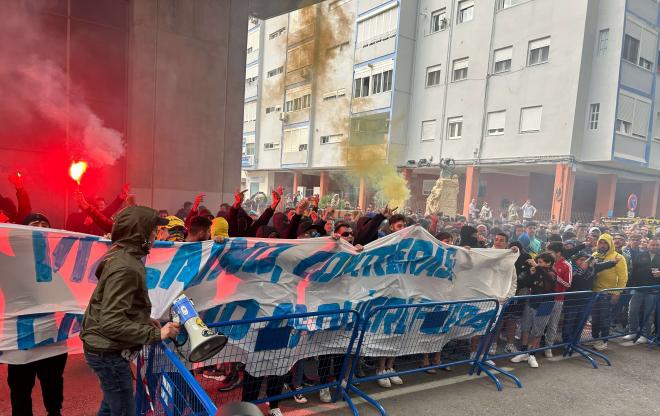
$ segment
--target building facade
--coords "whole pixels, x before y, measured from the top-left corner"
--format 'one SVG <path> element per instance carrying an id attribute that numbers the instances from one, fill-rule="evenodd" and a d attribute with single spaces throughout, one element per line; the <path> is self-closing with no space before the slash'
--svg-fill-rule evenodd
<path id="1" fill-rule="evenodd" d="M 638 216 L 657 216 L 660 193 L 660 109 L 656 92 L 660 9 L 656 0 L 598 1 L 543 0 L 333 0 L 263 21 L 255 21 L 248 34 L 248 53 L 255 58 L 247 63 L 243 169 L 243 180 L 252 194 L 282 185 L 289 191 L 308 195 L 338 193 L 362 207 L 372 202 L 370 184 L 351 175 L 351 165 L 357 160 L 385 160 L 402 171 L 412 192 L 410 208 L 421 209 L 439 173 L 442 158 L 454 158 L 461 185 L 459 206 L 463 211 L 473 197 L 498 209 L 511 201 L 532 200 L 544 218 L 589 220 L 593 217 L 627 214 L 630 194 L 639 196 Z"/>

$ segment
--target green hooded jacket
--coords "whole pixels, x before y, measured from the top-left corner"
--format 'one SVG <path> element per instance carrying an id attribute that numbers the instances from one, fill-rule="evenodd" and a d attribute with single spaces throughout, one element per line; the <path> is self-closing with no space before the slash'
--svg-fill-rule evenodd
<path id="1" fill-rule="evenodd" d="M 158 218 L 157 212 L 151 208 L 139 206 L 126 207 L 117 217 L 113 227 L 111 237 L 113 244 L 100 263 L 96 271 L 98 282 L 87 307 L 82 324 L 81 338 L 86 351 L 113 352 L 126 349 L 137 350 L 143 345 L 161 340 L 160 329 L 153 325 L 150 318 L 151 308 L 146 282 L 146 271 L 142 258 L 148 254 L 150 233 L 157 228 Z"/>

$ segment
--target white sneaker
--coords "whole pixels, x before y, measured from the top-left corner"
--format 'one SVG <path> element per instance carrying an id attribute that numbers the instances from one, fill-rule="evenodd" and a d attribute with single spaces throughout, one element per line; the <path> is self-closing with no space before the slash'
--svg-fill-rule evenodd
<path id="1" fill-rule="evenodd" d="M 270 409 L 269 414 L 269 416 L 284 416 L 282 411 L 278 408 L 273 408 L 275 409 Z"/>
<path id="2" fill-rule="evenodd" d="M 533 368 L 538 368 L 539 366 L 539 365 L 534 355 L 529 355 L 529 357 L 527 361 L 530 367 Z"/>
<path id="3" fill-rule="evenodd" d="M 631 334 L 624 336 L 622 339 L 626 341 L 634 341 L 636 339 L 637 335 L 635 334 Z"/>
<path id="4" fill-rule="evenodd" d="M 635 344 L 645 344 L 649 343 L 649 339 L 644 336 L 640 336 L 640 337 L 636 342 L 635 340 Z"/>
<path id="5" fill-rule="evenodd" d="M 324 403 L 329 403 L 332 401 L 332 397 L 329 388 L 322 388 L 319 393 L 320 397 L 320 401 Z"/>
<path id="6" fill-rule="evenodd" d="M 496 355 L 497 355 L 497 344 L 495 343 L 493 343 L 490 348 L 489 351 L 489 355 L 493 356 Z"/>
<path id="7" fill-rule="evenodd" d="M 398 376 L 397 375 L 393 376 L 390 376 L 389 379 L 392 385 L 393 384 L 397 385 L 401 385 L 403 384 L 403 380 Z M 387 373 L 393 373 L 396 371 L 392 368 L 386 370 Z"/>
<path id="8" fill-rule="evenodd" d="M 593 347 L 598 351 L 602 351 L 607 349 L 607 342 L 602 341 L 598 341 L 600 342 L 595 343 Z"/>
<path id="9" fill-rule="evenodd" d="M 513 357 L 512 357 L 510 361 L 514 363 L 519 363 L 524 361 L 528 361 L 529 357 L 530 357 L 529 354 L 525 353 L 524 354 L 520 354 Z"/>
<path id="10" fill-rule="evenodd" d="M 494 361 L 492 360 L 489 360 L 485 361 L 485 363 L 491 366 L 495 367 L 496 365 Z"/>
<path id="11" fill-rule="evenodd" d="M 377 381 L 378 385 L 384 388 L 389 388 L 391 387 L 391 383 L 389 378 L 385 377 L 383 378 L 377 379 Z M 377 372 L 377 375 L 381 375 L 386 373 L 386 371 L 381 371 Z"/>
<path id="12" fill-rule="evenodd" d="M 551 349 L 545 349 L 544 352 L 545 358 L 553 358 L 553 353 Z"/>
<path id="13" fill-rule="evenodd" d="M 505 345 L 504 350 L 507 353 L 513 353 L 518 352 L 518 350 L 514 344 L 512 343 L 510 343 Z"/>
<path id="14" fill-rule="evenodd" d="M 301 404 L 306 404 L 308 401 L 304 395 L 300 393 L 293 395 L 293 397 L 295 402 Z M 295 390 L 300 390 L 298 389 L 297 389 Z"/>

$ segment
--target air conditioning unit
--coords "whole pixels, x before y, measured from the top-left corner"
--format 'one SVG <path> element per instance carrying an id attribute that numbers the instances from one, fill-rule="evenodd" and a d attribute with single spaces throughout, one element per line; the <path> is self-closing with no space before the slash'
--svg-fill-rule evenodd
<path id="1" fill-rule="evenodd" d="M 287 122 L 289 118 L 288 114 L 283 112 L 284 113 L 280 113 L 279 116 L 280 121 L 285 122 Z"/>

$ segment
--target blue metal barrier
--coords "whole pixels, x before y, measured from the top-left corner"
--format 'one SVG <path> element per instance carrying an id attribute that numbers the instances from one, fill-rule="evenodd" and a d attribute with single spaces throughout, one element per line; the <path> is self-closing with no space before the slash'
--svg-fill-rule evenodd
<path id="1" fill-rule="evenodd" d="M 379 306 L 367 311 L 362 323 L 355 354 L 348 377 L 348 389 L 362 398 L 377 409 L 384 416 L 388 414 L 381 405 L 358 387 L 359 384 L 374 381 L 387 388 L 392 383 L 401 384 L 400 376 L 424 371 L 433 373 L 437 370 L 465 364 L 476 365 L 485 340 L 484 335 L 490 332 L 498 310 L 498 302 L 494 299 L 479 299 L 464 301 L 442 302 L 433 302 L 410 305 L 404 304 Z M 361 360 L 372 356 L 383 371 L 376 370 L 376 374 L 361 374 Z M 388 362 L 405 355 L 414 357 L 399 365 L 400 369 L 394 370 L 394 365 L 388 366 Z M 436 353 L 427 354 L 428 350 Z"/>
<path id="2" fill-rule="evenodd" d="M 495 364 L 494 360 L 509 358 L 514 362 L 526 361 L 532 366 L 539 366 L 534 353 L 562 347 L 562 354 L 566 356 L 577 352 L 589 361 L 595 369 L 598 365 L 586 349 L 576 345 L 575 340 L 582 331 L 596 298 L 595 292 L 586 291 L 537 295 L 517 296 L 510 298 L 503 306 L 479 361 L 479 371 L 484 370 L 496 384 L 498 390 L 502 390 L 502 385 L 499 379 L 491 375 L 490 370 L 494 370 L 509 378 L 520 388 L 522 384 L 518 377 Z M 504 348 L 499 349 L 499 339 L 504 341 Z M 543 346 L 540 342 L 542 338 L 546 339 Z"/>
<path id="3" fill-rule="evenodd" d="M 212 359 L 202 364 L 207 371 L 218 370 L 223 366 L 230 369 L 228 378 L 238 377 L 235 384 L 223 389 L 221 380 L 197 373 L 197 381 L 219 408 L 226 403 L 238 401 L 249 401 L 256 404 L 268 402 L 272 405 L 281 400 L 323 390 L 335 389 L 331 399 L 344 398 L 356 416 L 358 413 L 342 383 L 360 325 L 360 314 L 354 310 L 333 310 L 319 312 L 301 313 L 236 321 L 209 323 L 209 327 L 225 334 L 229 340 L 227 346 Z M 319 356 L 319 371 L 321 378 L 314 386 L 303 386 L 295 380 L 301 381 L 305 362 Z M 265 397 L 259 397 L 263 381 L 267 384 Z M 283 390 L 285 385 L 291 386 L 287 391 Z"/>
<path id="4" fill-rule="evenodd" d="M 651 332 L 651 326 L 660 295 L 660 286 L 644 286 L 642 287 L 608 289 L 597 293 L 589 318 L 585 323 L 581 332 L 576 336 L 575 345 L 587 352 L 602 359 L 611 366 L 610 361 L 603 352 L 607 347 L 606 341 L 617 338 L 626 338 L 631 341 L 635 341 L 643 337 L 652 343 L 656 341 Z"/>
<path id="5" fill-rule="evenodd" d="M 193 416 L 214 416 L 218 409 L 190 372 L 173 351 L 172 351 L 162 342 L 144 347 L 137 359 L 136 403 L 137 414 L 143 415 L 147 414 L 157 416 L 165 415 L 170 416 L 186 415 Z M 143 380 L 142 373 L 146 375 L 146 380 Z M 146 369 L 142 366 L 146 364 Z"/>

